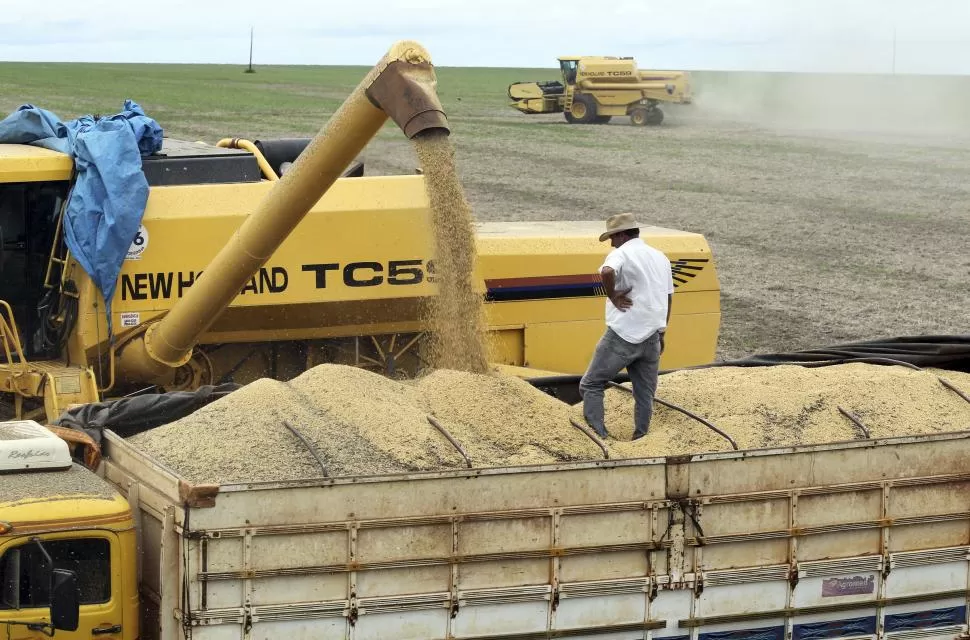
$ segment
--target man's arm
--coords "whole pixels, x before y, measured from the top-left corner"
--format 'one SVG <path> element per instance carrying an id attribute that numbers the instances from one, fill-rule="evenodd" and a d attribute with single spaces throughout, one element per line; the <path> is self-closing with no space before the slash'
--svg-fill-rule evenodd
<path id="1" fill-rule="evenodd" d="M 624 312 L 632 306 L 632 302 L 626 295 L 631 290 L 616 291 L 615 286 L 615 271 L 610 267 L 603 267 L 601 271 L 601 276 L 605 291 L 607 296 L 617 309 Z"/>
<path id="2" fill-rule="evenodd" d="M 669 325 L 670 317 L 671 313 L 672 299 L 672 294 L 668 294 L 667 301 L 668 306 L 665 324 L 665 328 L 660 333 L 660 353 L 662 354 L 665 349 L 665 335 L 666 329 Z"/>

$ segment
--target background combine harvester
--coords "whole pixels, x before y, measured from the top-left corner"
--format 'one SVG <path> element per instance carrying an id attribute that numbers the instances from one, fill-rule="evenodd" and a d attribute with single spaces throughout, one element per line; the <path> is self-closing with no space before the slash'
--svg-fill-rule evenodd
<path id="1" fill-rule="evenodd" d="M 634 59 L 630 57 L 585 57 L 559 57 L 563 81 L 520 82 L 509 85 L 508 92 L 512 107 L 526 114 L 564 113 L 567 122 L 584 124 L 607 123 L 615 116 L 629 116 L 634 125 L 660 125 L 665 115 L 658 105 L 663 102 L 687 104 L 692 101 L 689 73 L 680 71 L 639 70 Z"/>

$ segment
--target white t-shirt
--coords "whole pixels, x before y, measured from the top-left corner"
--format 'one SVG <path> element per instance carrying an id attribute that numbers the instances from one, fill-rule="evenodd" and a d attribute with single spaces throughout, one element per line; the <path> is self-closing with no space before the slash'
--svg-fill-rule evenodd
<path id="1" fill-rule="evenodd" d="M 627 342 L 638 344 L 650 337 L 657 330 L 666 328 L 667 296 L 673 293 L 674 289 L 670 262 L 663 253 L 651 247 L 638 238 L 633 238 L 611 251 L 600 268 L 611 267 L 615 273 L 615 291 L 632 290 L 627 294 L 633 305 L 625 311 L 618 310 L 610 300 L 606 300 L 606 325 Z"/>

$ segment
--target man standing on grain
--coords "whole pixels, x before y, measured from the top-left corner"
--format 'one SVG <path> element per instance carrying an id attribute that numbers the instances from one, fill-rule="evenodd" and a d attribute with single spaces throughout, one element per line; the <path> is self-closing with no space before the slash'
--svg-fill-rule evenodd
<path id="1" fill-rule="evenodd" d="M 674 289 L 670 262 L 663 253 L 649 246 L 639 238 L 639 225 L 631 213 L 613 215 L 606 221 L 606 232 L 599 237 L 601 242 L 609 239 L 613 248 L 599 269 L 606 295 L 606 331 L 596 347 L 592 360 L 580 383 L 585 420 L 602 438 L 607 435 L 604 419 L 604 393 L 607 383 L 626 367 L 632 383 L 635 400 L 635 423 L 634 440 L 646 435 L 652 415 L 654 395 L 657 387 L 660 357 L 664 349 L 664 334 L 669 321 L 671 300 Z"/>

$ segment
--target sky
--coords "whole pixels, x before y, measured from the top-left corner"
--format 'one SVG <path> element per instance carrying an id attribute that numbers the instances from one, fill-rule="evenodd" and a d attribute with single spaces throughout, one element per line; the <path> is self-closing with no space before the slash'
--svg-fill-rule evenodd
<path id="1" fill-rule="evenodd" d="M 59 61 L 247 64 L 249 53 L 249 29 L 254 28 L 254 64 L 373 65 L 397 39 L 417 40 L 428 49 L 436 66 L 557 67 L 557 55 L 633 55 L 643 68 L 870 73 L 892 73 L 900 73 L 931 74 L 970 74 L 970 0 L 617 0 L 613 2 L 558 0 L 554 2 L 409 0 L 228 0 L 225 4 L 211 0 L 166 0 L 162 3 L 126 4 L 111 0 L 44 0 L 42 12 L 33 3 L 4 0 L 0 19 L 0 61 Z"/>

